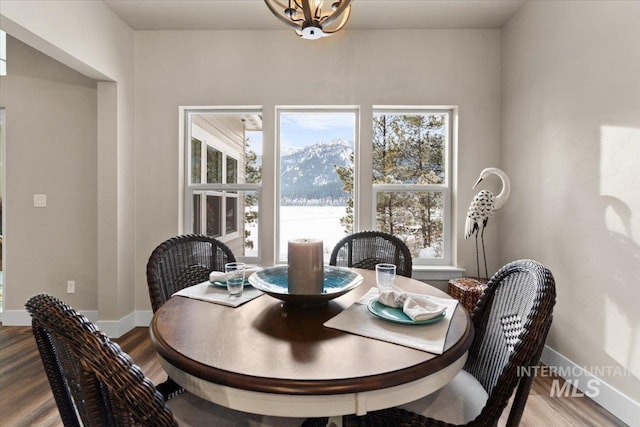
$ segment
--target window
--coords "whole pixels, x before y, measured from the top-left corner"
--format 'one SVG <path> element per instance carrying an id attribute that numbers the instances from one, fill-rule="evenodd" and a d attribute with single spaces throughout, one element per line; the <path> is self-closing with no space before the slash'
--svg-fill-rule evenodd
<path id="1" fill-rule="evenodd" d="M 280 110 L 278 115 L 279 143 L 279 192 L 280 196 L 279 211 L 279 262 L 286 262 L 287 258 L 288 240 L 303 238 L 319 238 L 323 240 L 325 260 L 328 264 L 330 254 L 336 243 L 353 230 L 353 195 L 354 149 L 357 115 L 355 110 L 316 109 L 314 110 Z"/>
<path id="2" fill-rule="evenodd" d="M 401 238 L 411 250 L 415 267 L 434 265 L 449 266 L 452 262 L 452 180 L 451 153 L 454 110 L 440 108 L 375 106 L 363 117 L 358 107 L 275 108 L 263 146 L 262 110 L 249 107 L 238 109 L 229 108 L 185 109 L 185 154 L 183 229 L 187 232 L 205 233 L 226 242 L 239 260 L 269 265 L 287 261 L 288 240 L 300 238 L 319 238 L 323 239 L 326 261 L 338 240 L 355 231 L 375 229 L 391 233 Z M 366 128 L 366 140 L 359 140 L 359 131 Z M 264 194 L 277 196 L 263 199 Z"/>
<path id="3" fill-rule="evenodd" d="M 250 261 L 257 261 L 259 257 L 258 226 L 261 183 L 262 123 L 261 112 L 252 110 L 234 111 L 211 109 L 213 110 L 185 110 L 185 140 L 192 142 L 186 145 L 185 160 L 185 202 L 184 229 L 188 232 L 205 234 L 216 238 L 226 243 L 237 257 Z"/>
<path id="4" fill-rule="evenodd" d="M 375 108 L 373 116 L 372 166 L 373 174 L 373 201 L 376 229 L 399 236 L 407 245 L 411 251 L 415 264 L 451 264 L 450 214 L 450 177 L 449 156 L 451 111 L 439 111 L 424 109 L 393 109 Z"/>

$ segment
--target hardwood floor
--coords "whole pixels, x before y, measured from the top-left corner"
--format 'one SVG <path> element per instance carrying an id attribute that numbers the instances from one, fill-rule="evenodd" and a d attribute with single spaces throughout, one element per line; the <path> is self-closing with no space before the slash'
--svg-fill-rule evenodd
<path id="1" fill-rule="evenodd" d="M 9 427 L 36 426 L 62 426 L 41 362 L 30 327 L 12 327 L 0 326 L 0 425 Z M 521 425 L 525 427 L 534 426 L 624 426 L 622 422 L 587 397 L 550 397 L 551 384 L 555 378 L 539 377 L 534 382 L 523 417 Z M 149 342 L 148 328 L 135 328 L 120 339 L 116 340 L 148 377 L 155 383 L 163 381 L 166 377 L 158 362 Z M 499 424 L 503 426 L 507 416 L 503 416 Z"/>

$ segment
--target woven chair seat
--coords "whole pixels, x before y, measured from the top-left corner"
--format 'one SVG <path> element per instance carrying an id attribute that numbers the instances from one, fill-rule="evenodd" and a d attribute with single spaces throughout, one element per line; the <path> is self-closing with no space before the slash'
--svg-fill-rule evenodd
<path id="1" fill-rule="evenodd" d="M 462 370 L 443 388 L 425 397 L 400 407 L 402 409 L 419 414 L 428 414 L 430 418 L 437 419 L 452 424 L 465 424 L 476 418 L 486 404 L 488 397 L 487 392 L 476 378 L 465 370 Z"/>
<path id="2" fill-rule="evenodd" d="M 430 426 L 437 425 L 432 422 L 436 419 L 447 425 L 464 425 L 470 422 L 480 414 L 488 399 L 488 395 L 480 383 L 470 374 L 463 370 L 451 381 L 441 389 L 425 397 L 397 408 L 371 412 L 365 417 L 345 417 L 344 427 L 365 427 Z M 430 414 L 428 418 L 423 414 Z M 313 427 L 308 423 L 306 427 Z"/>

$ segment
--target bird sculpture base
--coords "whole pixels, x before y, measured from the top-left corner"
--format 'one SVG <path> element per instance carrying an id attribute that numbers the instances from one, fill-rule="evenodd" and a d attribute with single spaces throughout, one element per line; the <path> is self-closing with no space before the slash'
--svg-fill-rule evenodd
<path id="1" fill-rule="evenodd" d="M 487 286 L 487 279 L 481 278 L 464 277 L 455 279 L 449 280 L 448 287 L 448 294 L 459 301 L 470 314 L 472 312 Z"/>

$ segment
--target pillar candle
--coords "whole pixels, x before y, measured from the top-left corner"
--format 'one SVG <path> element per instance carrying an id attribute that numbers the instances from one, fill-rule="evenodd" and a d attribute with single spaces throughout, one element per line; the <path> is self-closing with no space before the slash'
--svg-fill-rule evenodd
<path id="1" fill-rule="evenodd" d="M 288 290 L 290 294 L 299 294 L 310 295 L 321 294 L 323 289 L 324 270 L 323 251 L 323 242 L 319 239 L 296 239 L 288 241 Z"/>

